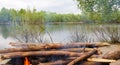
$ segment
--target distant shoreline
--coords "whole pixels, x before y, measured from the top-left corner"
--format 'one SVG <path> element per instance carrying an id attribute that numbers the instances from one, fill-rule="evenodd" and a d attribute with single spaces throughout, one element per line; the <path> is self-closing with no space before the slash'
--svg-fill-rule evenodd
<path id="1" fill-rule="evenodd" d="M 48 23 L 48 24 L 55 24 L 55 25 L 58 25 L 58 24 L 84 24 L 82 22 L 50 22 L 50 23 Z M 46 23 L 47 24 L 47 23 Z"/>

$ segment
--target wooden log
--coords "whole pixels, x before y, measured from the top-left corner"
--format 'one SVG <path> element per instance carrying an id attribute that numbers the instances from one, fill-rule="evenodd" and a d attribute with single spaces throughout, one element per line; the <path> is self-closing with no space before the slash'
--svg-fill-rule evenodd
<path id="1" fill-rule="evenodd" d="M 95 58 L 89 57 L 91 58 L 87 58 L 87 61 L 92 62 L 98 62 L 109 63 L 116 62 L 116 60 L 105 59 L 97 57 L 96 58 L 94 57 Z M 72 57 L 68 58 L 65 58 L 69 60 L 73 60 L 77 58 L 78 57 Z"/>
<path id="2" fill-rule="evenodd" d="M 66 48 L 68 49 L 62 49 L 60 50 L 65 51 L 76 52 L 80 52 L 78 53 L 83 52 L 88 52 L 92 50 L 95 48 Z M 95 49 L 97 49 L 97 53 L 95 53 L 101 55 L 102 53 L 103 52 L 99 50 L 101 49 L 96 48 Z"/>
<path id="3" fill-rule="evenodd" d="M 54 44 L 54 43 L 50 43 L 50 44 L 23 44 L 21 43 L 22 44 L 12 43 L 12 42 L 10 43 L 12 46 L 21 46 L 22 48 L 16 50 L 15 49 L 14 50 L 12 49 L 12 51 L 9 52 L 15 52 L 19 50 L 19 51 L 36 51 L 36 50 L 49 50 L 49 49 L 65 49 L 65 48 L 78 48 L 78 47 L 81 48 L 81 47 L 85 47 L 86 46 L 86 47 L 99 47 L 99 46 L 105 46 L 110 44 L 106 44 L 106 43 L 105 44 L 96 43 L 95 45 L 94 43 L 91 44 L 90 43 L 82 43 L 82 42 L 79 42 L 79 43 L 71 43 L 71 44 L 60 44 L 60 43 L 57 44 L 57 43 Z M 0 51 L 1 54 L 2 52 L 6 51 L 4 50 L 4 51 L 3 50 Z M 24 47 L 24 48 L 23 47 Z M 23 48 L 23 49 L 22 49 Z M 10 49 L 9 49 L 10 50 Z"/>
<path id="4" fill-rule="evenodd" d="M 28 48 L 7 48 L 0 50 L 1 55 L 2 53 L 6 53 L 17 52 L 30 51 L 32 51 L 32 49 Z"/>
<path id="5" fill-rule="evenodd" d="M 86 59 L 93 55 L 93 54 L 97 52 L 97 50 L 95 49 L 91 51 L 90 51 L 87 53 L 82 55 L 69 63 L 66 65 L 73 65 Z"/>
<path id="6" fill-rule="evenodd" d="M 17 52 L 30 51 L 37 51 L 35 49 L 27 48 L 8 48 L 6 49 L 0 50 L 0 53 L 4 53 Z M 61 51 L 65 51 L 76 52 L 82 52 L 83 51 L 87 52 L 93 50 L 93 48 L 84 48 L 86 49 L 82 48 L 68 48 L 66 49 L 61 49 Z M 53 50 L 57 50 L 55 49 L 50 49 Z M 38 51 L 40 51 L 39 49 Z"/>
<path id="7" fill-rule="evenodd" d="M 59 61 L 50 62 L 42 63 L 37 64 L 39 65 L 66 65 L 71 61 L 69 60 L 57 60 Z M 83 62 L 76 64 L 79 65 L 109 65 L 109 63 L 96 62 L 83 61 Z"/>
<path id="8" fill-rule="evenodd" d="M 21 52 L 32 51 L 39 51 L 41 50 L 37 50 L 29 48 L 9 48 L 1 50 L 0 51 L 1 55 L 2 53 L 6 53 L 17 52 Z M 86 49 L 82 48 L 68 48 L 66 49 L 60 49 L 61 51 L 65 51 L 76 52 L 80 53 L 83 52 L 87 52 L 93 50 L 95 48 L 84 48 Z M 103 53 L 98 49 L 97 48 L 97 53 L 95 54 L 99 54 L 99 55 Z M 56 49 L 52 49 L 49 51 L 53 50 L 56 51 Z M 43 50 L 42 49 L 42 51 L 43 51 Z"/>
<path id="9" fill-rule="evenodd" d="M 99 58 L 88 58 L 87 61 L 94 62 L 100 62 L 107 63 L 116 62 L 116 60 L 105 59 Z"/>
<path id="10" fill-rule="evenodd" d="M 69 48 L 65 49 L 61 49 L 62 51 L 66 51 L 75 52 L 81 52 L 85 51 L 86 52 L 93 50 L 95 48 Z"/>
<path id="11" fill-rule="evenodd" d="M 9 43 L 12 45 L 16 45 L 14 46 L 19 45 L 17 46 L 21 45 L 26 47 L 18 48 L 12 48 L 0 50 L 0 53 L 7 53 L 12 52 L 16 52 L 20 51 L 18 52 L 27 51 L 39 51 L 37 50 L 41 51 L 39 50 L 45 50 L 58 49 L 72 48 L 78 47 L 77 48 L 79 47 L 80 49 L 82 46 L 91 47 L 103 46 L 99 44 L 93 44 L 85 43 L 87 44 L 83 43 L 79 43 L 69 44 L 22 44 L 12 43 L 13 42 Z M 105 46 L 105 45 L 106 44 L 102 45 Z"/>
<path id="12" fill-rule="evenodd" d="M 19 57 L 34 56 L 51 56 L 51 55 L 55 56 L 59 55 L 57 56 L 80 56 L 84 53 L 78 53 L 65 51 L 33 51 L 29 52 L 16 52 L 3 54 L 1 56 L 2 59 L 6 59 Z"/>
<path id="13" fill-rule="evenodd" d="M 119 49 L 117 50 L 112 50 L 103 55 L 102 59 L 103 58 L 108 59 L 112 59 L 116 60 L 120 59 L 120 50 Z"/>
<path id="14" fill-rule="evenodd" d="M 43 44 L 41 43 L 37 44 L 33 43 L 35 44 L 31 43 L 18 43 L 10 42 L 10 45 L 15 46 L 19 46 L 23 47 L 21 46 L 34 47 L 38 47 L 51 48 L 56 48 L 54 49 L 61 48 L 68 48 L 81 47 L 85 46 L 88 47 L 101 47 L 110 45 L 110 44 L 102 42 L 100 43 L 101 42 L 97 43 L 99 42 L 89 43 L 85 43 L 81 42 L 75 43 L 69 43 L 67 44 L 63 43 L 65 44 L 59 43 L 49 43 L 45 44 L 44 42 Z"/>

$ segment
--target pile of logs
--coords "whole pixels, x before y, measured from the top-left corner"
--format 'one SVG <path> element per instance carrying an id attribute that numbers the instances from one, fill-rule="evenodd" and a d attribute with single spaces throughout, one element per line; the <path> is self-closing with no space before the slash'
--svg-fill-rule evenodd
<path id="1" fill-rule="evenodd" d="M 109 63 L 114 62 L 117 60 L 104 58 L 102 56 L 102 52 L 97 48 L 101 47 L 110 45 L 109 44 L 105 43 L 80 43 L 82 42 L 76 43 L 71 43 L 67 44 L 55 43 L 42 44 L 28 43 L 14 43 L 12 42 L 9 44 L 15 48 L 11 48 L 0 50 L 1 58 L 2 60 L 14 58 L 25 57 L 37 57 L 35 56 L 39 57 L 39 61 L 38 65 L 109 65 Z"/>

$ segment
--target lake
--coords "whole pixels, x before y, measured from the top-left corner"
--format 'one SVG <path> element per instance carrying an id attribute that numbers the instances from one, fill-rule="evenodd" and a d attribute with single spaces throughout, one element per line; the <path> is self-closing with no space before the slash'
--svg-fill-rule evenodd
<path id="1" fill-rule="evenodd" d="M 101 31 L 101 30 L 105 31 L 107 29 L 108 30 L 114 28 L 115 32 L 117 27 L 117 31 L 119 35 L 120 28 L 119 28 L 120 26 L 119 25 L 111 24 L 113 25 L 106 24 L 108 25 L 98 25 L 90 24 L 92 25 L 82 24 L 78 24 L 74 25 L 60 24 L 58 25 L 48 24 L 43 26 L 37 25 L 38 26 L 31 25 L 27 26 L 29 25 L 22 26 L 12 25 L 0 25 L 0 36 L 1 42 L 0 40 L 1 48 L 11 47 L 7 44 L 10 42 L 15 42 L 19 41 L 24 42 L 38 42 L 36 43 L 41 42 L 60 42 L 64 43 L 69 42 L 75 42 L 79 41 L 84 42 L 91 42 L 98 41 L 98 38 L 95 37 L 98 37 L 96 36 L 101 37 L 101 35 L 104 35 L 106 37 L 109 39 L 109 38 L 106 34 L 107 33 L 108 35 L 109 33 L 107 32 L 109 31 L 102 33 Z M 113 32 L 114 34 L 113 29 L 111 33 Z M 94 35 L 93 31 L 94 32 L 96 33 Z M 97 29 L 97 32 L 94 31 L 96 31 Z M 104 28 L 105 30 L 103 30 Z"/>

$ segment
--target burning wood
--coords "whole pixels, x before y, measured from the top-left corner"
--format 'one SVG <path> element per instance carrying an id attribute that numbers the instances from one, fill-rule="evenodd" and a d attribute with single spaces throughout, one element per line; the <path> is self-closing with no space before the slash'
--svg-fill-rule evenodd
<path id="1" fill-rule="evenodd" d="M 60 64 L 67 65 L 73 65 L 79 63 L 81 64 L 79 65 L 86 65 L 90 63 L 92 64 L 90 65 L 96 65 L 96 62 L 100 63 L 100 65 L 102 65 L 107 64 L 107 65 L 111 62 L 115 62 L 115 60 L 103 59 L 97 58 L 103 55 L 100 54 L 102 54 L 100 50 L 97 48 L 96 47 L 108 46 L 110 44 L 105 43 L 101 43 L 103 44 L 97 42 L 93 43 L 81 43 L 83 42 L 77 43 L 64 44 L 58 43 L 53 43 L 43 44 L 39 44 L 29 43 L 31 44 L 17 43 L 19 44 L 11 42 L 10 45 L 15 47 L 19 47 L 17 48 L 11 48 L 0 50 L 1 55 L 1 59 L 6 59 L 21 58 L 25 58 L 22 65 L 62 65 Z M 85 47 L 86 48 L 81 48 L 81 47 Z M 91 62 L 88 62 L 89 61 Z M 94 63 L 91 63 L 92 62 Z"/>
<path id="2" fill-rule="evenodd" d="M 27 57 L 25 57 L 24 64 L 25 65 L 30 65 L 30 63 Z"/>

